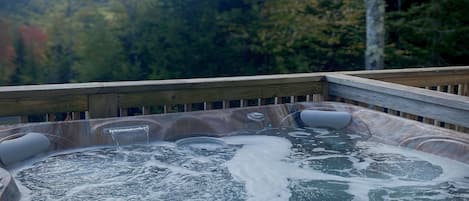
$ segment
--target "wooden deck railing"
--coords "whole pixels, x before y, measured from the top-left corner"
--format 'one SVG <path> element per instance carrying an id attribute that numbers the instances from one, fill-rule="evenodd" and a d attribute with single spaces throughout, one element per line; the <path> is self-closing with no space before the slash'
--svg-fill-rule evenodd
<path id="1" fill-rule="evenodd" d="M 445 67 L 443 68 L 421 68 L 392 70 L 294 74 L 219 78 L 186 79 L 153 81 L 113 82 L 48 85 L 18 86 L 0 87 L 0 116 L 21 116 L 21 122 L 42 121 L 56 121 L 80 119 L 152 114 L 157 113 L 180 112 L 285 103 L 308 101 L 316 101 L 329 100 L 346 102 L 371 108 L 388 113 L 448 128 L 467 132 L 469 125 L 469 67 Z"/>

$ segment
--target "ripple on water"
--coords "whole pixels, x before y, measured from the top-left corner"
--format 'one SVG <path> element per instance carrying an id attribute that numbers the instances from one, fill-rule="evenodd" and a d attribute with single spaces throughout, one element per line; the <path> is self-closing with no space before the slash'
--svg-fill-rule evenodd
<path id="1" fill-rule="evenodd" d="M 469 165 L 421 152 L 365 141 L 368 136 L 314 128 L 307 128 L 300 130 L 267 130 L 260 135 L 223 137 L 227 145 L 214 147 L 210 144 L 199 143 L 192 146 L 177 146 L 173 143 L 165 143 L 124 146 L 118 149 L 112 147 L 92 149 L 54 155 L 16 172 L 15 176 L 26 196 L 22 200 L 62 200 L 66 201 L 85 200 L 231 200 L 261 200 L 277 201 L 324 200 L 328 201 L 359 200 L 432 200 L 436 201 L 451 200 L 469 200 Z"/>

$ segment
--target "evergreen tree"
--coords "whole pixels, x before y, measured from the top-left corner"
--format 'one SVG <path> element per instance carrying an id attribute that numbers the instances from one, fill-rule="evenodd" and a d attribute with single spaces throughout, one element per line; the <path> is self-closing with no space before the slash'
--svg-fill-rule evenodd
<path id="1" fill-rule="evenodd" d="M 425 0 L 427 1 L 414 2 L 405 4 L 401 9 L 389 13 L 387 21 L 388 42 L 386 49 L 386 61 L 387 65 L 395 68 L 413 66 L 435 66 L 458 65 L 463 65 L 467 64 L 467 56 L 469 56 L 469 15 L 466 13 L 469 8 L 469 0 L 445 0 L 441 1 L 433 0 Z"/>

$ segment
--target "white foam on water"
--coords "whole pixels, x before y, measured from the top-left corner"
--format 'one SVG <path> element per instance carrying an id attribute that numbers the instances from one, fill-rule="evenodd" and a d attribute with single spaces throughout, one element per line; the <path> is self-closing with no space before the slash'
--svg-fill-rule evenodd
<path id="1" fill-rule="evenodd" d="M 320 152 L 335 153 L 340 153 L 339 151 L 331 150 L 326 149 L 321 147 L 316 147 L 318 148 L 313 148 L 312 151 L 315 152 Z"/>
<path id="2" fill-rule="evenodd" d="M 288 200 L 291 194 L 288 188 L 289 182 L 284 170 L 288 164 L 280 160 L 284 159 L 290 152 L 290 148 L 292 145 L 287 139 L 278 137 L 266 136 L 235 136 L 223 138 L 229 144 L 241 144 L 244 146 L 239 150 L 238 150 L 233 158 L 225 164 L 234 178 L 239 181 L 244 182 L 248 197 L 248 200 L 257 201 L 267 200 L 278 201 Z"/>
<path id="3" fill-rule="evenodd" d="M 350 139 L 355 139 L 362 138 L 362 136 L 361 135 L 353 134 L 348 134 L 346 135 L 350 137 Z"/>
<path id="4" fill-rule="evenodd" d="M 294 132 L 289 132 L 288 135 L 292 137 L 301 138 L 305 138 L 310 136 L 312 134 L 310 133 L 309 133 L 301 131 L 292 131 Z"/>
<path id="5" fill-rule="evenodd" d="M 364 201 L 369 200 L 368 193 L 372 190 L 382 188 L 388 188 L 408 186 L 426 186 L 439 184 L 440 182 L 452 181 L 469 176 L 469 165 L 456 161 L 420 151 L 399 147 L 373 142 L 365 141 L 356 143 L 358 147 L 364 147 L 363 152 L 377 154 L 398 154 L 411 158 L 430 162 L 431 164 L 436 165 L 442 168 L 443 172 L 439 177 L 429 181 L 413 181 L 403 180 L 397 177 L 393 177 L 390 179 L 375 179 L 363 177 L 358 177 L 344 178 L 344 180 L 349 182 L 349 188 L 347 192 L 354 195 L 354 201 Z M 360 162 L 356 161 L 353 161 L 354 165 L 353 166 L 357 169 L 365 169 L 371 164 L 371 159 L 365 157 L 365 161 Z M 432 199 L 436 198 L 434 195 Z"/>
<path id="6" fill-rule="evenodd" d="M 400 154 L 405 156 L 409 158 L 414 158 L 430 162 L 431 164 L 436 165 L 442 168 L 443 172 L 439 177 L 432 180 L 434 183 L 454 180 L 455 179 L 466 177 L 469 177 L 469 165 L 464 163 L 435 155 L 428 153 L 411 149 L 406 148 L 387 145 L 379 143 L 376 143 L 364 141 L 358 143 L 358 146 L 367 146 L 366 152 L 373 153 L 383 153 Z"/>
<path id="7" fill-rule="evenodd" d="M 104 182 L 97 184 L 86 184 L 77 186 L 72 188 L 66 192 L 65 197 L 70 197 L 73 195 L 78 194 L 87 189 L 90 189 L 102 187 L 106 187 L 116 185 L 120 185 L 125 184 L 125 181 L 119 181 L 121 182 L 113 181 L 111 182 Z"/>
<path id="8" fill-rule="evenodd" d="M 356 170 L 365 170 L 375 161 L 371 158 L 357 158 L 355 154 L 344 155 L 336 151 L 318 147 L 311 151 L 316 152 L 328 152 L 328 155 L 309 156 L 299 162 L 289 161 L 288 157 L 292 153 L 290 140 L 282 137 L 249 135 L 251 136 L 232 136 L 223 138 L 227 144 L 239 144 L 243 147 L 238 149 L 232 159 L 224 163 L 235 180 L 244 183 L 248 201 L 287 201 L 291 196 L 291 183 L 289 179 L 310 180 L 326 180 L 332 182 L 336 181 L 340 184 L 347 183 L 349 188 L 346 192 L 354 196 L 354 200 L 369 200 L 370 191 L 377 189 L 412 186 L 429 186 L 448 181 L 456 182 L 463 177 L 469 177 L 469 165 L 423 152 L 372 142 L 358 142 L 356 145 L 362 155 L 381 154 L 399 154 L 411 159 L 427 161 L 443 169 L 443 173 L 436 178 L 428 181 L 412 180 L 406 180 L 391 174 L 389 179 L 370 178 L 365 175 L 357 175 L 349 177 L 345 177 L 329 174 L 304 166 L 300 167 L 299 163 L 309 160 L 320 160 L 337 157 L 346 157 L 353 163 L 352 167 Z M 165 178 L 165 182 L 171 182 L 176 186 L 183 185 L 184 179 L 180 179 L 181 175 L 192 176 L 205 176 L 204 173 L 195 171 L 153 159 L 140 164 L 144 167 L 159 167 L 171 170 L 169 175 Z M 74 194 L 90 187 L 89 185 L 82 185 L 70 190 L 69 195 Z M 190 160 L 202 163 L 211 160 L 204 156 L 198 156 Z M 19 182 L 17 182 L 23 195 L 30 196 L 29 190 Z M 119 181 L 119 178 L 91 187 L 101 187 L 116 184 L 111 181 Z M 161 146 L 175 147 L 174 143 L 157 143 Z M 160 192 L 149 192 L 153 198 L 160 197 Z M 447 198 L 445 192 L 432 198 Z M 72 152 L 79 152 L 87 149 L 72 150 Z M 55 172 L 61 175 L 60 171 L 71 171 L 67 169 L 62 170 Z M 24 196 L 21 200 L 32 200 Z M 337 171 L 347 172 L 349 168 Z M 398 199 L 407 199 L 407 197 L 402 197 Z M 128 152 L 122 149 L 123 153 Z M 387 161 L 388 164 L 394 161 Z M 418 198 L 425 198 L 423 195 Z M 386 195 L 382 195 L 385 200 Z"/>
<path id="9" fill-rule="evenodd" d="M 244 182 L 248 197 L 247 201 L 284 201 L 289 200 L 291 193 L 288 187 L 290 183 L 288 179 L 309 179 L 342 180 L 340 176 L 331 175 L 308 169 L 304 169 L 295 164 L 287 162 L 283 160 L 291 153 L 290 147 L 293 145 L 287 139 L 279 137 L 269 136 L 235 136 L 224 138 L 228 144 L 243 144 L 242 148 L 236 152 L 235 156 L 229 161 L 225 163 L 233 177 L 240 182 Z"/>
<path id="10" fill-rule="evenodd" d="M 306 127 L 306 128 L 311 130 L 319 134 L 324 135 L 330 134 L 330 130 L 321 128 L 310 127 Z"/>
<path id="11" fill-rule="evenodd" d="M 357 146 L 366 148 L 363 151 L 367 153 L 400 154 L 407 157 L 427 161 L 442 168 L 444 172 L 437 178 L 430 181 L 420 181 L 404 180 L 396 176 L 391 175 L 390 179 L 369 178 L 365 176 L 342 177 L 325 173 L 308 168 L 300 168 L 297 163 L 288 163 L 285 159 L 291 152 L 290 148 L 292 145 L 289 141 L 283 138 L 270 136 L 234 136 L 224 138 L 228 144 L 243 144 L 242 148 L 236 152 L 235 156 L 229 161 L 225 163 L 233 177 L 237 180 L 244 183 L 248 196 L 248 201 L 284 201 L 289 200 L 291 193 L 289 189 L 289 179 L 342 181 L 348 183 L 349 189 L 345 191 L 354 196 L 354 200 L 364 201 L 369 200 L 369 191 L 376 189 L 410 186 L 422 186 L 435 185 L 447 181 L 453 181 L 469 175 L 469 166 L 463 163 L 421 152 L 383 144 L 370 142 L 360 142 Z M 322 156 L 311 156 L 304 160 L 323 159 L 335 157 L 346 157 L 353 162 L 353 167 L 359 170 L 365 170 L 373 160 L 366 158 L 361 161 L 350 155 L 333 154 Z"/>

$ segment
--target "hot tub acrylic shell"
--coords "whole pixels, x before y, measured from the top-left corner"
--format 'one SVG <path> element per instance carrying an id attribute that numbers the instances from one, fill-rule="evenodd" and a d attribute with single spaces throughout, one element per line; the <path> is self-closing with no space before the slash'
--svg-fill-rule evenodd
<path id="1" fill-rule="evenodd" d="M 268 127 L 293 126 L 304 126 L 300 119 L 299 111 L 307 109 L 314 110 L 348 112 L 352 114 L 352 122 L 344 129 L 370 135 L 368 140 L 396 146 L 401 146 L 426 152 L 460 161 L 469 164 L 469 136 L 465 134 L 382 113 L 365 108 L 342 103 L 330 102 L 323 102 L 319 103 L 302 103 L 228 109 L 180 113 L 115 118 L 29 124 L 12 125 L 0 127 L 0 139 L 14 134 L 32 132 L 45 133 L 51 142 L 49 148 L 48 153 L 65 150 L 95 146 L 114 145 L 113 141 L 107 130 L 116 127 L 123 128 L 139 126 L 148 126 L 149 140 L 154 141 L 168 140 L 173 141 L 187 137 L 204 136 L 220 137 L 232 135 L 241 131 L 253 131 Z M 20 194 L 10 174 L 4 169 L 0 169 L 0 185 L 0 201 L 15 201 L 20 199 Z M 247 117 L 255 112 L 264 114 L 264 121 L 254 121 Z"/>

